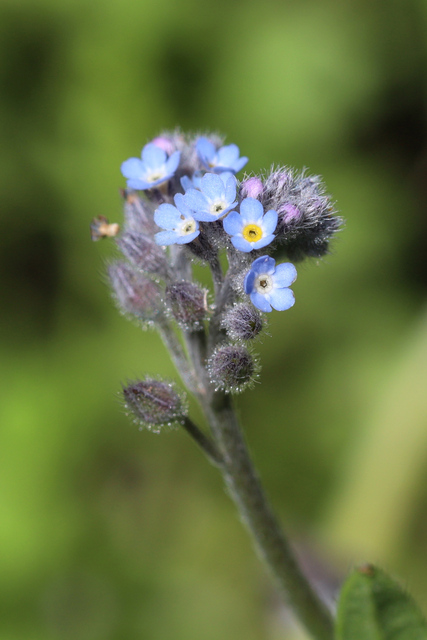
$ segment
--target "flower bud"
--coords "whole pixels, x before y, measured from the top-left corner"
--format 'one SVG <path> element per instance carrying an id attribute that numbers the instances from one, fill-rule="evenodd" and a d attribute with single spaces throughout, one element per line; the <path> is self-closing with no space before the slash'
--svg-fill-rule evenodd
<path id="1" fill-rule="evenodd" d="M 264 187 L 261 179 L 255 176 L 243 181 L 240 187 L 240 196 L 242 200 L 247 197 L 256 198 L 263 192 Z"/>
<path id="2" fill-rule="evenodd" d="M 168 383 L 159 380 L 147 378 L 141 381 L 132 381 L 127 386 L 123 386 L 123 395 L 125 403 L 125 408 L 133 413 L 135 422 L 155 432 L 159 432 L 161 427 L 166 426 L 172 426 L 172 423 L 184 419 L 187 414 L 187 409 L 184 397 L 176 391 L 174 383 Z"/>
<path id="3" fill-rule="evenodd" d="M 143 201 L 134 190 L 126 189 L 122 193 L 125 200 L 124 207 L 125 228 L 129 231 L 133 231 L 153 236 L 157 230 L 157 226 L 154 222 L 153 211 L 147 202 Z"/>
<path id="4" fill-rule="evenodd" d="M 142 270 L 163 277 L 167 276 L 168 268 L 168 264 L 165 253 L 153 240 L 144 234 L 136 232 L 126 232 L 117 241 L 117 245 L 122 252 L 130 261 L 133 265 Z"/>
<path id="5" fill-rule="evenodd" d="M 163 136 L 158 136 L 152 140 L 153 145 L 154 144 L 163 150 L 170 156 L 176 149 L 176 148 L 172 141 L 169 137 Z"/>
<path id="6" fill-rule="evenodd" d="M 123 262 L 117 262 L 110 265 L 108 269 L 108 273 L 117 305 L 122 312 L 131 314 L 144 321 L 148 322 L 152 322 L 162 313 L 161 298 L 161 291 L 157 284 L 134 270 L 130 264 Z"/>
<path id="7" fill-rule="evenodd" d="M 284 167 L 271 172 L 265 181 L 261 200 L 265 209 L 275 209 L 278 213 L 278 224 L 276 230 L 276 237 L 283 253 L 292 260 L 296 261 L 308 256 L 319 257 L 328 252 L 330 240 L 342 225 L 342 219 L 336 215 L 334 204 L 326 193 L 320 176 L 306 176 L 304 172 L 297 174 Z"/>
<path id="8" fill-rule="evenodd" d="M 235 340 L 252 340 L 260 333 L 263 327 L 263 321 L 260 315 L 253 305 L 248 305 L 244 303 L 241 303 L 236 305 L 226 313 L 222 320 L 222 325 L 226 330 L 229 337 Z"/>
<path id="9" fill-rule="evenodd" d="M 205 319 L 207 310 L 207 291 L 190 282 L 181 281 L 173 283 L 166 287 L 166 299 L 170 306 L 172 314 L 180 326 L 185 329 L 199 330 L 203 329 L 203 320 Z"/>
<path id="10" fill-rule="evenodd" d="M 221 389 L 227 392 L 235 393 L 239 393 L 252 384 L 254 380 L 258 375 L 259 367 L 257 362 L 244 346 L 236 345 L 222 345 L 216 349 L 208 361 L 208 372 L 210 377 L 210 381 L 214 384 L 217 390 Z"/>

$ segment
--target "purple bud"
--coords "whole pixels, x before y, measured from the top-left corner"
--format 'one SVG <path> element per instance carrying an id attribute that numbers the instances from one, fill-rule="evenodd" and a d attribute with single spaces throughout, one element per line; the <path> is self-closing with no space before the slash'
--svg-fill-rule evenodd
<path id="1" fill-rule="evenodd" d="M 144 271 L 164 277 L 168 274 L 168 263 L 164 250 L 160 247 L 150 238 L 143 234 L 135 232 L 126 232 L 117 241 L 117 245 L 124 255 L 138 268 Z"/>
<path id="2" fill-rule="evenodd" d="M 149 207 L 148 203 L 144 201 L 132 190 L 123 190 L 122 194 L 125 200 L 124 208 L 125 228 L 129 231 L 134 231 L 153 236 L 157 230 L 157 226 L 154 222 L 154 217 L 153 210 Z"/>
<path id="3" fill-rule="evenodd" d="M 175 151 L 175 147 L 172 141 L 168 138 L 163 136 L 160 136 L 153 139 L 152 142 L 154 144 L 165 151 L 169 156 Z"/>
<path id="4" fill-rule="evenodd" d="M 187 413 L 187 409 L 184 397 L 174 389 L 176 384 L 148 378 L 141 381 L 134 381 L 123 387 L 123 393 L 126 409 L 130 410 L 133 414 L 136 422 L 154 431 L 160 431 L 160 427 L 165 426 L 172 426 L 172 423 L 184 419 Z"/>
<path id="5" fill-rule="evenodd" d="M 124 313 L 129 313 L 146 322 L 153 322 L 162 312 L 161 291 L 157 284 L 134 270 L 130 264 L 123 262 L 117 262 L 110 265 L 108 269 L 108 273 L 118 307 Z"/>
<path id="6" fill-rule="evenodd" d="M 244 303 L 241 303 L 236 305 L 226 313 L 222 321 L 222 325 L 226 330 L 229 337 L 235 340 L 252 340 L 260 333 L 263 327 L 263 321 L 260 315 L 253 305 L 248 305 Z"/>
<path id="7" fill-rule="evenodd" d="M 253 382 L 257 376 L 259 368 L 257 363 L 249 352 L 244 346 L 236 345 L 222 345 L 216 349 L 208 361 L 208 371 L 211 383 L 215 385 L 216 389 L 221 389 L 229 393 L 240 393 Z"/>
<path id="8" fill-rule="evenodd" d="M 247 197 L 256 198 L 263 192 L 264 187 L 261 179 L 255 176 L 243 181 L 240 187 L 240 197 L 243 199 Z"/>
<path id="9" fill-rule="evenodd" d="M 289 203 L 285 203 L 279 207 L 277 211 L 279 215 L 279 218 L 283 223 L 288 224 L 299 219 L 301 216 L 301 212 L 296 206 Z"/>
<path id="10" fill-rule="evenodd" d="M 170 306 L 173 315 L 180 326 L 184 329 L 199 330 L 203 330 L 203 322 L 206 316 L 207 310 L 207 291 L 192 283 L 183 281 L 174 283 L 170 285 L 166 288 L 166 299 Z"/>

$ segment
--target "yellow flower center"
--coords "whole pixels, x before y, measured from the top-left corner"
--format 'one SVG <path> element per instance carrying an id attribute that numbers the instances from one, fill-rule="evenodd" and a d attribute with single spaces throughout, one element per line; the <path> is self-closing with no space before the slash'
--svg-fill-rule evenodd
<path id="1" fill-rule="evenodd" d="M 250 224 L 243 228 L 242 234 L 245 240 L 252 242 L 256 242 L 261 239 L 262 239 L 263 235 L 263 231 L 258 225 L 254 224 Z"/>

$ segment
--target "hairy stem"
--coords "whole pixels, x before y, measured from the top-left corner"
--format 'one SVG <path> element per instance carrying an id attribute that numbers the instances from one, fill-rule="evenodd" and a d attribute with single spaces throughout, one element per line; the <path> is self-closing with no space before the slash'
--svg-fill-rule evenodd
<path id="1" fill-rule="evenodd" d="M 205 402 L 204 407 L 215 439 L 224 461 L 222 471 L 225 482 L 243 520 L 251 535 L 258 551 L 268 566 L 298 618 L 315 640 L 332 640 L 334 636 L 332 618 L 327 608 L 319 598 L 301 571 L 295 557 L 274 513 L 268 502 L 253 465 L 233 409 L 230 396 L 221 392 L 217 392 L 213 394 L 210 402 Z"/>

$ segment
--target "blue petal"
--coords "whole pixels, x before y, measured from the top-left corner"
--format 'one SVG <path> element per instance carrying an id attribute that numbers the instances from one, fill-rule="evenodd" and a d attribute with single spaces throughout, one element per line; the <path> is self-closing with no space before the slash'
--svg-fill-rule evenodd
<path id="1" fill-rule="evenodd" d="M 218 220 L 218 216 L 211 214 L 206 211 L 192 211 L 192 216 L 195 220 L 205 222 L 213 222 Z"/>
<path id="2" fill-rule="evenodd" d="M 236 144 L 231 144 L 222 147 L 218 150 L 217 155 L 217 164 L 222 167 L 233 167 L 234 161 L 235 163 L 239 156 L 239 149 Z"/>
<path id="3" fill-rule="evenodd" d="M 147 169 L 155 169 L 165 164 L 167 156 L 166 152 L 155 144 L 149 143 L 142 149 L 142 159 L 144 164 Z"/>
<path id="4" fill-rule="evenodd" d="M 144 180 L 136 179 L 128 179 L 127 183 L 127 187 L 133 189 L 140 190 L 144 190 L 150 188 L 150 187 Z"/>
<path id="5" fill-rule="evenodd" d="M 251 302 L 259 309 L 262 311 L 267 312 L 271 312 L 272 308 L 265 296 L 257 292 L 254 292 L 250 294 L 250 296 Z"/>
<path id="6" fill-rule="evenodd" d="M 264 216 L 262 223 L 263 229 L 265 234 L 271 234 L 275 231 L 277 224 L 278 220 L 278 216 L 277 212 L 273 210 L 268 210 Z"/>
<path id="7" fill-rule="evenodd" d="M 178 193 L 174 197 L 174 201 L 176 206 L 179 210 L 181 214 L 182 214 L 186 217 L 193 217 L 193 213 L 192 211 L 188 206 L 186 202 L 183 194 Z"/>
<path id="8" fill-rule="evenodd" d="M 163 246 L 177 243 L 178 235 L 173 231 L 163 231 L 155 234 L 154 238 L 156 243 L 161 246 Z"/>
<path id="9" fill-rule="evenodd" d="M 272 234 L 265 236 L 258 241 L 251 243 L 254 249 L 258 250 L 270 244 L 275 238 L 276 237 Z"/>
<path id="10" fill-rule="evenodd" d="M 275 270 L 275 261 L 272 257 L 265 255 L 267 256 L 262 256 L 258 258 L 252 263 L 251 268 L 257 275 L 263 274 L 272 275 Z"/>
<path id="11" fill-rule="evenodd" d="M 192 180 L 187 176 L 185 175 L 180 178 L 181 185 L 185 192 L 190 189 L 194 188 L 194 186 Z"/>
<path id="12" fill-rule="evenodd" d="M 181 153 L 179 151 L 175 151 L 169 158 L 166 163 L 167 174 L 172 176 L 175 172 L 179 164 L 180 158 Z"/>
<path id="13" fill-rule="evenodd" d="M 248 162 L 248 158 L 246 157 L 242 157 L 236 161 L 233 165 L 233 169 L 236 173 L 240 171 L 246 164 Z"/>
<path id="14" fill-rule="evenodd" d="M 253 250 L 253 243 L 251 243 L 246 240 L 242 237 L 238 236 L 232 236 L 231 241 L 235 248 L 243 252 L 248 253 Z"/>
<path id="15" fill-rule="evenodd" d="M 219 176 L 213 173 L 206 173 L 201 180 L 201 190 L 206 197 L 210 200 L 214 200 L 219 197 L 223 196 L 225 188 L 223 182 Z"/>
<path id="16" fill-rule="evenodd" d="M 233 202 L 236 197 L 236 179 L 233 174 L 229 174 L 228 173 L 229 177 L 225 183 L 225 197 L 227 202 Z M 226 173 L 220 174 L 221 179 L 223 179 L 223 176 L 228 174 Z M 232 206 L 234 206 L 234 202 L 233 204 Z"/>
<path id="17" fill-rule="evenodd" d="M 121 172 L 124 177 L 129 178 L 139 178 L 141 175 L 144 169 L 143 163 L 140 159 L 136 158 L 130 158 L 122 163 L 121 168 Z"/>
<path id="18" fill-rule="evenodd" d="M 176 241 L 177 244 L 185 244 L 190 242 L 196 238 L 199 235 L 200 231 L 198 230 L 191 234 L 180 236 L 179 235 Z"/>
<path id="19" fill-rule="evenodd" d="M 279 288 L 273 290 L 268 296 L 270 302 L 274 309 L 281 311 L 286 310 L 293 306 L 295 302 L 294 294 L 292 290 L 288 288 Z"/>
<path id="20" fill-rule="evenodd" d="M 208 203 L 204 195 L 199 191 L 195 189 L 189 189 L 183 197 L 185 203 L 193 212 L 206 211 L 208 210 Z"/>
<path id="21" fill-rule="evenodd" d="M 244 281 L 244 290 L 246 294 L 248 294 L 252 293 L 254 286 L 254 282 L 256 277 L 256 273 L 252 270 L 250 270 L 246 275 Z"/>
<path id="22" fill-rule="evenodd" d="M 289 263 L 282 263 L 276 266 L 276 270 L 274 276 L 274 282 L 275 286 L 279 288 L 288 287 L 296 280 L 297 274 L 296 268 L 293 264 Z"/>
<path id="23" fill-rule="evenodd" d="M 177 227 L 181 220 L 181 215 L 177 208 L 167 203 L 164 203 L 155 211 L 154 216 L 154 220 L 158 226 L 162 228 L 171 230 Z"/>
<path id="24" fill-rule="evenodd" d="M 240 213 L 245 223 L 255 223 L 260 222 L 263 216 L 264 210 L 262 204 L 257 200 L 253 198 L 246 198 L 241 202 L 240 209 Z"/>
<path id="25" fill-rule="evenodd" d="M 235 211 L 231 211 L 228 215 L 223 222 L 223 227 L 226 233 L 233 236 L 239 234 L 242 230 L 244 225 L 241 216 Z"/>
<path id="26" fill-rule="evenodd" d="M 215 146 L 208 139 L 204 137 L 199 137 L 196 143 L 196 149 L 199 156 L 203 161 L 208 161 L 214 157 L 216 153 Z"/>
<path id="27" fill-rule="evenodd" d="M 236 186 L 236 179 L 234 175 L 235 174 L 230 171 L 226 171 L 226 170 L 218 174 L 222 181 L 223 181 L 225 185 L 229 179 L 232 178 L 234 186 L 235 184 Z"/>

